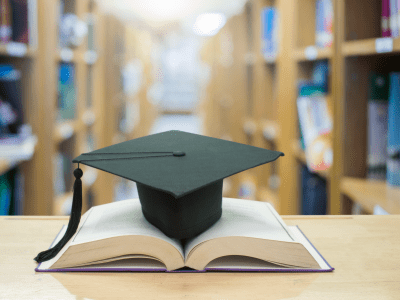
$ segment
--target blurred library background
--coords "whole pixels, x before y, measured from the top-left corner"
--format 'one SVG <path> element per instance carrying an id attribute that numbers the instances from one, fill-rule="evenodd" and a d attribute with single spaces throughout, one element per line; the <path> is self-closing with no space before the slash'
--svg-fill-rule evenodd
<path id="1" fill-rule="evenodd" d="M 240 173 L 224 180 L 224 196 L 269 202 L 282 214 L 399 214 L 400 208 L 400 0 L 223 0 L 215 1 L 157 0 L 139 1 L 97 0 L 0 0 L 0 215 L 67 215 L 71 212 L 74 165 L 71 160 L 82 153 L 150 134 L 176 129 L 284 152 L 285 156 L 275 162 Z M 137 197 L 136 183 L 83 166 L 83 211 L 95 205 Z"/>

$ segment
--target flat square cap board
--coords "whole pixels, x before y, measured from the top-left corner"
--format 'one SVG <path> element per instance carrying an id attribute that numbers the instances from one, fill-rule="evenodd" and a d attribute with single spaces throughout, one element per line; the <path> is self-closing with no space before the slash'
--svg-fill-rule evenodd
<path id="1" fill-rule="evenodd" d="M 169 131 L 139 138 L 124 142 L 78 156 L 73 162 L 87 165 L 167 193 L 177 198 L 184 196 L 205 186 L 245 170 L 276 160 L 283 153 L 233 142 L 180 131 Z"/>
<path id="2" fill-rule="evenodd" d="M 275 160 L 284 153 L 219 139 L 180 131 L 173 130 L 142 137 L 83 154 L 72 160 L 79 165 L 74 172 L 76 179 L 75 184 L 74 199 L 76 193 L 76 186 L 81 184 L 80 179 L 82 172 L 79 168 L 80 163 L 136 182 L 143 213 L 146 219 L 168 236 L 179 239 L 186 239 L 196 236 L 214 224 L 220 217 L 222 213 L 222 191 L 223 179 L 240 172 Z M 74 212 L 75 198 L 74 200 L 70 222 Z M 76 202 L 82 201 L 79 195 Z"/>

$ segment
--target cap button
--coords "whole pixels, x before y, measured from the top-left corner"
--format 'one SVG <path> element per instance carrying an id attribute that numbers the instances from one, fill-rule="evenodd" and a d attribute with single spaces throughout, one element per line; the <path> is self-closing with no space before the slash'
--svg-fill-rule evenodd
<path id="1" fill-rule="evenodd" d="M 182 157 L 180 156 L 185 156 L 185 152 L 181 151 L 174 151 L 173 154 L 173 156 Z"/>

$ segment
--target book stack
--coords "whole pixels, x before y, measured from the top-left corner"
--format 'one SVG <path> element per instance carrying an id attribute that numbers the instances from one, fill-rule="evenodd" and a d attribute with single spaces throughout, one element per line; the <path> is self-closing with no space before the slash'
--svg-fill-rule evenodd
<path id="1" fill-rule="evenodd" d="M 316 46 L 322 48 L 331 46 L 333 41 L 333 6 L 331 0 L 316 0 L 316 34 L 315 38 L 316 42 Z"/>
<path id="2" fill-rule="evenodd" d="M 382 18 L 381 27 L 382 37 L 399 37 L 400 21 L 400 0 L 382 0 L 382 6 L 381 18 Z"/>
<path id="3" fill-rule="evenodd" d="M 28 0 L 0 0 L 0 7 L 1 11 L 0 16 L 0 43 L 18 42 L 19 43 L 29 43 L 28 10 Z"/>

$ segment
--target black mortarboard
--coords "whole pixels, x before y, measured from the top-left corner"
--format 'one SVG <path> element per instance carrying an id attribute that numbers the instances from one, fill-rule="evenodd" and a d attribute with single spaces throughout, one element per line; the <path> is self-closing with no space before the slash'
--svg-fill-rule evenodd
<path id="1" fill-rule="evenodd" d="M 67 227 L 72 227 L 67 238 L 68 228 L 63 244 L 53 251 L 57 253 L 50 253 L 52 249 L 40 253 L 35 259 L 39 261 L 44 261 L 54 257 L 75 232 L 79 224 L 82 196 L 80 179 L 82 172 L 79 168 L 79 163 L 99 169 L 136 182 L 143 213 L 147 220 L 167 235 L 174 238 L 183 239 L 194 237 L 204 231 L 216 222 L 221 217 L 222 209 L 222 185 L 223 179 L 240 172 L 275 160 L 284 153 L 223 140 L 174 130 L 142 137 L 83 154 L 72 160 L 78 164 L 78 169 L 74 170 L 75 180 L 73 204 L 70 221 Z"/>

